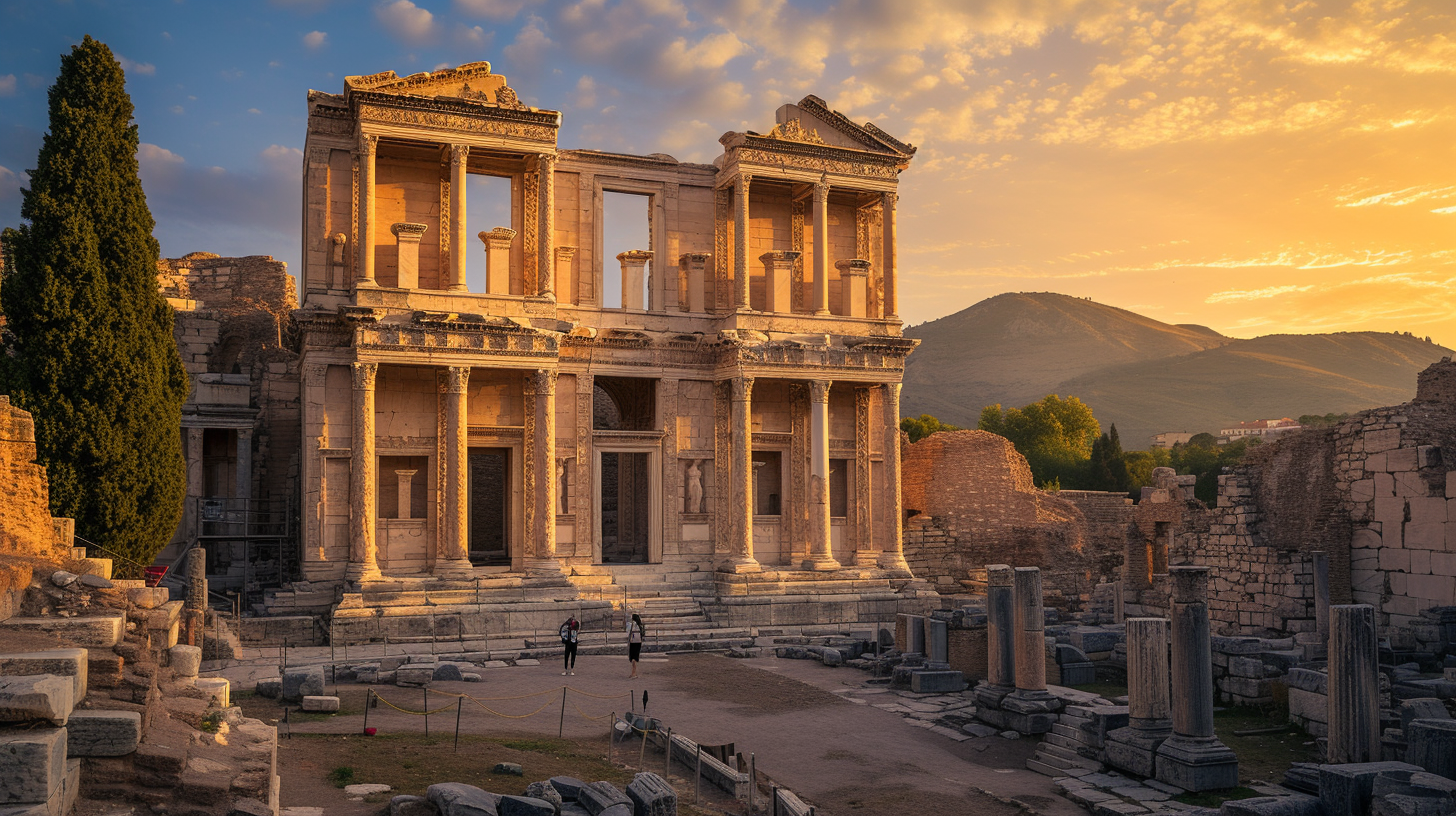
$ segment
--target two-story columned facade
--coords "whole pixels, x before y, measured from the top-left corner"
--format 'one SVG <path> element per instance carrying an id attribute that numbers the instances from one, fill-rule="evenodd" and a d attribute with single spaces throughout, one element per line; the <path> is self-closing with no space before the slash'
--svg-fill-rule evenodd
<path id="1" fill-rule="evenodd" d="M 627 598 L 646 584 L 705 594 L 745 594 L 807 581 L 818 587 L 879 581 L 892 591 L 910 577 L 900 548 L 898 405 L 904 359 L 913 347 L 896 315 L 896 187 L 915 150 L 870 125 L 857 125 L 813 97 L 780 108 L 770 133 L 726 133 L 714 165 L 556 147 L 561 113 L 524 106 L 486 62 L 427 74 L 348 77 L 342 95 L 311 92 L 305 157 L 302 291 L 303 451 L 303 571 L 309 581 L 341 581 L 367 597 L 371 586 L 462 585 L 541 587 L 547 597 Z M 606 203 L 624 194 L 645 206 L 647 246 L 607 257 Z M 470 206 L 475 189 L 496 189 L 498 201 L 478 214 Z"/>

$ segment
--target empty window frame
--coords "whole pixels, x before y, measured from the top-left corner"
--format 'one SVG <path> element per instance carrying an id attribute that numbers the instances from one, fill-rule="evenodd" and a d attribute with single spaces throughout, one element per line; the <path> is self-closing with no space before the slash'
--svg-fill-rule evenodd
<path id="1" fill-rule="evenodd" d="M 753 474 L 753 494 L 754 514 L 764 516 L 782 516 L 782 453 L 777 451 L 754 451 L 752 454 Z"/>
<path id="2" fill-rule="evenodd" d="M 849 477 L 848 477 L 851 460 L 847 459 L 831 459 L 829 463 L 830 467 L 829 478 L 829 493 L 830 515 L 834 518 L 848 518 Z"/>
<path id="3" fill-rule="evenodd" d="M 386 519 L 425 519 L 428 502 L 426 494 L 428 458 L 423 456 L 380 456 L 379 460 L 378 481 L 378 517 Z"/>
<path id="4" fill-rule="evenodd" d="M 602 209 L 602 307 L 618 309 L 623 308 L 648 309 L 651 302 L 650 291 L 650 273 L 655 267 L 656 259 L 643 268 L 640 280 L 641 291 L 624 297 L 622 265 L 617 257 L 620 253 L 636 250 L 651 250 L 650 208 L 651 197 L 645 194 L 604 191 Z"/>
<path id="5" fill-rule="evenodd" d="M 516 229 L 512 213 L 512 181 L 507 177 L 472 173 L 467 175 L 466 194 L 466 208 L 467 286 L 470 292 L 479 293 L 487 292 L 486 246 L 478 236 L 482 232 L 489 232 L 500 227 Z"/>
<path id="6" fill-rule="evenodd" d="M 593 408 L 593 429 L 611 431 L 655 431 L 655 380 L 640 378 L 596 377 L 594 381 Z"/>

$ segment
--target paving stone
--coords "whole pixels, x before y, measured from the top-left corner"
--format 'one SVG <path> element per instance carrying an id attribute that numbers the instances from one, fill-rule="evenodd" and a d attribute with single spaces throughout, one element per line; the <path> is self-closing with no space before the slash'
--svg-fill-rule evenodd
<path id="1" fill-rule="evenodd" d="M 527 658 L 528 659 L 519 659 L 515 661 L 515 665 L 524 667 L 533 666 L 540 666 L 540 660 Z"/>
<path id="2" fill-rule="evenodd" d="M 626 790 L 626 794 L 633 803 L 635 816 L 677 816 L 677 793 L 668 783 L 655 773 L 644 772 L 636 774 Z"/>
<path id="3" fill-rule="evenodd" d="M 67 734 L 64 728 L 43 728 L 30 730 L 0 732 L 0 805 L 6 804 L 47 802 L 55 791 L 62 787 L 67 770 Z"/>
<path id="4" fill-rule="evenodd" d="M 497 794 L 487 792 L 477 787 L 461 783 L 440 783 L 429 786 L 426 792 L 426 797 L 438 810 L 441 816 L 498 816 L 498 803 L 501 797 Z"/>
<path id="5" fill-rule="evenodd" d="M 338 712 L 340 707 L 340 700 L 337 696 L 312 695 L 303 697 L 301 703 L 302 710 L 310 712 L 318 712 L 331 713 Z"/>
<path id="6" fill-rule="evenodd" d="M 64 726 L 74 706 L 74 679 L 45 673 L 44 675 L 0 676 L 0 723 L 26 722 L 36 720 L 48 721 L 57 726 Z"/>
<path id="7" fill-rule="evenodd" d="M 361 797 L 385 793 L 389 792 L 393 789 L 388 785 L 377 783 L 348 784 L 344 788 L 344 793 L 349 796 L 356 796 Z"/>
<path id="8" fill-rule="evenodd" d="M 142 726 L 140 713 L 129 711 L 79 710 L 73 712 L 67 724 L 67 745 L 68 757 L 105 757 L 122 756 L 133 753 L 140 742 Z"/>

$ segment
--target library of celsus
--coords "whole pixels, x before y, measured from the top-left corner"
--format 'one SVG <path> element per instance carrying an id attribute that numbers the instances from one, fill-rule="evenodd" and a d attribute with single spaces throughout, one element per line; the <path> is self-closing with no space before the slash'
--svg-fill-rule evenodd
<path id="1" fill-rule="evenodd" d="M 855 124 L 813 96 L 780 108 L 768 133 L 727 132 L 714 165 L 557 147 L 561 113 L 526 106 L 487 62 L 401 78 L 390 72 L 346 79 L 343 94 L 310 92 L 304 173 L 304 262 L 300 274 L 302 446 L 301 571 L 311 586 L 331 585 L 343 594 L 333 624 L 366 639 L 391 602 L 429 591 L 432 604 L 506 602 L 576 601 L 587 609 L 642 595 L 690 594 L 715 607 L 718 619 L 763 624 L 885 619 L 920 595 L 901 553 L 899 394 L 904 360 L 913 347 L 896 315 L 896 187 L 915 150 L 869 124 Z M 608 201 L 633 200 L 646 215 L 647 245 L 608 256 Z"/>

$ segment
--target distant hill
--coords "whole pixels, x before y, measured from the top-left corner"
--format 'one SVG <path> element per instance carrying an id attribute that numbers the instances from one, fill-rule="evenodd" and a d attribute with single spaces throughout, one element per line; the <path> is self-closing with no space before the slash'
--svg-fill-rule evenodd
<path id="1" fill-rule="evenodd" d="M 906 335 L 923 341 L 907 364 L 902 414 L 931 413 L 946 422 L 973 428 L 984 405 L 1021 406 L 1050 393 L 1081 398 L 1091 406 L 1104 429 L 1115 422 L 1126 448 L 1146 448 L 1152 434 L 1164 431 L 1213 431 L 1241 421 L 1315 413 L 1350 412 L 1408 401 L 1414 394 L 1416 372 L 1453 351 L 1411 336 L 1369 332 L 1305 335 L 1272 335 L 1246 340 L 1225 337 L 1203 326 L 1166 324 L 1134 313 L 1090 301 L 1051 293 L 1018 293 L 996 296 L 948 317 L 906 330 Z"/>

